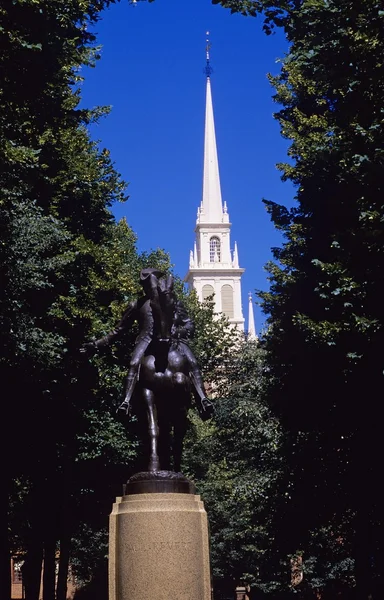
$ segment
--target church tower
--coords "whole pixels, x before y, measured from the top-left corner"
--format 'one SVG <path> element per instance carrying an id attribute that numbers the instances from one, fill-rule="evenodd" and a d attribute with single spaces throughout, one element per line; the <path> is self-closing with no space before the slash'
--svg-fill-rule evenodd
<path id="1" fill-rule="evenodd" d="M 209 40 L 207 40 L 206 59 L 206 101 L 205 124 L 203 190 L 202 200 L 197 212 L 197 218 L 195 231 L 196 237 L 194 248 L 190 253 L 189 269 L 185 279 L 191 287 L 195 289 L 201 302 L 214 294 L 215 312 L 225 314 L 229 319 L 230 323 L 237 327 L 240 331 L 244 331 L 244 322 L 241 299 L 241 277 L 244 270 L 239 265 L 238 251 L 236 241 L 232 251 L 230 241 L 230 232 L 231 226 L 226 202 L 222 201 L 213 112 L 210 76 L 211 72 L 209 51 L 210 47 Z"/>

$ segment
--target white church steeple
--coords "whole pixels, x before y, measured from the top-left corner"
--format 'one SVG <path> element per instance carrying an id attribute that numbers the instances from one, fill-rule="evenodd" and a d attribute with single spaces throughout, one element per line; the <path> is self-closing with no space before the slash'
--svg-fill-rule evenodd
<path id="1" fill-rule="evenodd" d="M 206 99 L 205 122 L 203 187 L 202 200 L 198 209 L 195 232 L 196 238 L 194 250 L 191 254 L 189 270 L 185 279 L 196 291 L 201 302 L 210 296 L 214 296 L 215 309 L 217 313 L 223 312 L 232 324 L 242 331 L 244 330 L 244 321 L 241 302 L 241 276 L 244 270 L 239 267 L 238 249 L 236 242 L 233 252 L 230 244 L 230 230 L 231 226 L 226 202 L 222 201 L 214 120 L 210 76 L 212 71 L 209 52 L 210 44 L 207 38 L 206 57 Z"/>

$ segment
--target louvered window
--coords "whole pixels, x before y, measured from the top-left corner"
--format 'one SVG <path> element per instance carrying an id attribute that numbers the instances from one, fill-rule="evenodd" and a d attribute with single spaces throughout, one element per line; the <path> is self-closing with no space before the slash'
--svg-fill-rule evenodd
<path id="1" fill-rule="evenodd" d="M 212 285 L 208 284 L 207 284 L 203 286 L 202 291 L 202 298 L 204 302 L 208 297 L 213 295 L 214 293 L 214 289 Z"/>
<path id="2" fill-rule="evenodd" d="M 228 284 L 224 284 L 221 289 L 222 311 L 229 319 L 234 319 L 234 309 L 233 290 L 232 286 Z"/>

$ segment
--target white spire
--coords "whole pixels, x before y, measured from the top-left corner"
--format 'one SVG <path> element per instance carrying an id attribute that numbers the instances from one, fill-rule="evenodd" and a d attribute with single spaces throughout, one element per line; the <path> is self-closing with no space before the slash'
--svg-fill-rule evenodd
<path id="1" fill-rule="evenodd" d="M 207 76 L 206 99 L 205 128 L 204 155 L 203 195 L 202 202 L 204 213 L 204 222 L 215 223 L 221 223 L 223 219 L 223 211 L 217 151 L 213 110 L 210 77 L 211 69 L 209 63 L 209 42 L 207 39 L 207 65 L 206 70 Z"/>
<path id="2" fill-rule="evenodd" d="M 195 240 L 194 245 L 193 256 L 194 266 L 198 267 L 198 262 L 197 245 Z"/>
<path id="3" fill-rule="evenodd" d="M 248 340 L 252 340 L 256 342 L 257 338 L 255 327 L 254 315 L 253 306 L 252 294 L 253 293 L 249 292 L 249 303 L 248 324 Z"/>

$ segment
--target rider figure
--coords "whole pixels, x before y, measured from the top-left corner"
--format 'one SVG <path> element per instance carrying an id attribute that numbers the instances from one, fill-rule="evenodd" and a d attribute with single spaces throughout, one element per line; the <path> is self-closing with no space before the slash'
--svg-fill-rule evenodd
<path id="1" fill-rule="evenodd" d="M 188 339 L 194 336 L 194 322 L 189 318 L 182 304 L 176 300 L 173 288 L 173 277 L 161 278 L 164 274 L 156 269 L 143 269 L 140 274 L 140 282 L 146 295 L 136 300 L 131 302 L 114 330 L 99 340 L 84 344 L 82 351 L 90 354 L 94 354 L 104 347 L 110 345 L 121 337 L 126 330 L 130 329 L 134 321 L 138 320 L 139 332 L 131 357 L 127 376 L 125 398 L 119 409 L 124 411 L 128 414 L 133 393 L 139 374 L 140 364 L 150 343 L 154 340 L 161 342 L 171 342 L 176 339 L 181 351 L 189 363 L 191 380 L 199 401 L 197 405 L 201 417 L 204 421 L 213 414 L 213 405 L 205 395 L 202 377 L 197 361 L 188 344 Z"/>
<path id="2" fill-rule="evenodd" d="M 193 338 L 195 331 L 195 326 L 193 320 L 189 317 L 185 308 L 181 301 L 176 300 L 175 303 L 174 317 L 172 329 L 172 339 L 176 338 L 178 346 L 180 350 L 187 360 L 189 365 L 190 370 L 189 374 L 195 391 L 196 403 L 202 420 L 206 420 L 211 417 L 214 411 L 213 405 L 206 396 L 202 376 L 196 358 L 189 345 L 189 340 Z"/>
<path id="3" fill-rule="evenodd" d="M 139 332 L 131 357 L 127 376 L 125 398 L 123 403 L 120 408 L 128 412 L 135 385 L 138 378 L 140 364 L 147 348 L 153 339 L 154 333 L 154 314 L 158 313 L 158 277 L 164 275 L 156 269 L 143 269 L 140 275 L 140 282 L 146 295 L 130 303 L 124 313 L 120 321 L 112 331 L 102 338 L 84 345 L 84 351 L 90 354 L 97 353 L 100 349 L 110 345 L 120 338 L 121 338 L 125 331 L 130 329 L 134 321 L 138 320 Z M 152 301 L 155 306 L 155 310 L 153 310 Z"/>

